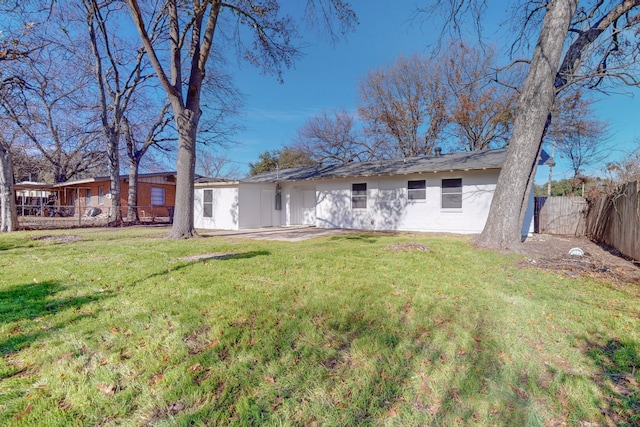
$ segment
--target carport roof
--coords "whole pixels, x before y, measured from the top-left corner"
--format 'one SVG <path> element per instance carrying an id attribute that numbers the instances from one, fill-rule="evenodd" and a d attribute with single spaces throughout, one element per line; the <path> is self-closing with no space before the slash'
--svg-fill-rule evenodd
<path id="1" fill-rule="evenodd" d="M 356 177 L 362 177 L 384 175 L 403 175 L 417 173 L 469 170 L 496 169 L 501 168 L 504 162 L 507 150 L 503 149 L 455 153 L 436 156 L 349 163 L 340 165 L 314 166 L 286 169 L 269 172 L 245 178 L 241 182 L 257 183 L 324 179 L 329 178 Z"/>

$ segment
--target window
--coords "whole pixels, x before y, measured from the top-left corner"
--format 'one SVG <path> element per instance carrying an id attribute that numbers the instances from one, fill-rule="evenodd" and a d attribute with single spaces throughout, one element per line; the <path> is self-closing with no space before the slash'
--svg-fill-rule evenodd
<path id="1" fill-rule="evenodd" d="M 408 200 L 426 200 L 426 180 L 415 180 L 413 181 L 408 181 Z"/>
<path id="2" fill-rule="evenodd" d="M 90 206 L 91 204 L 91 191 L 90 189 L 86 189 L 85 192 L 85 206 Z"/>
<path id="3" fill-rule="evenodd" d="M 351 195 L 352 203 L 352 209 L 367 209 L 367 187 L 366 183 L 359 183 L 357 184 L 352 184 L 352 197 Z"/>
<path id="4" fill-rule="evenodd" d="M 203 217 L 208 218 L 212 218 L 213 216 L 213 191 L 209 189 L 209 190 L 204 189 L 203 204 Z"/>
<path id="5" fill-rule="evenodd" d="M 104 204 L 104 188 L 105 187 L 101 186 L 99 188 L 99 204 L 102 205 Z"/>
<path id="6" fill-rule="evenodd" d="M 164 188 L 152 187 L 151 190 L 151 205 L 154 206 L 164 206 L 165 204 L 165 190 Z"/>
<path id="7" fill-rule="evenodd" d="M 462 209 L 462 179 L 442 179 L 442 209 Z"/>

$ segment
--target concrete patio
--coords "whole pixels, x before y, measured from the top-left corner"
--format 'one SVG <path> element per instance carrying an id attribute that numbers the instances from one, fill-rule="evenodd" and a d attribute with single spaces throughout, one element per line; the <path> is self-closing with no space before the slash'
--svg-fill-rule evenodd
<path id="1" fill-rule="evenodd" d="M 218 236 L 240 238 L 260 240 L 271 240 L 296 242 L 326 236 L 330 236 L 348 233 L 353 231 L 340 229 L 326 229 L 307 226 L 291 226 L 289 227 L 271 227 L 241 230 L 197 230 L 201 236 Z"/>

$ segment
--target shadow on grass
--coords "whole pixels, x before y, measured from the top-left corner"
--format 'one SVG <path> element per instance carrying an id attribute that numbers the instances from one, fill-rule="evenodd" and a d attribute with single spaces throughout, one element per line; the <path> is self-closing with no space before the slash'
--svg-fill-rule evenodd
<path id="1" fill-rule="evenodd" d="M 585 350 L 586 355 L 594 361 L 599 370 L 594 381 L 601 390 L 605 399 L 601 406 L 602 413 L 611 425 L 619 425 L 640 426 L 640 388 L 638 384 L 640 380 L 640 344 L 629 340 L 621 341 L 614 339 L 609 339 L 605 344 L 588 341 Z"/>
<path id="2" fill-rule="evenodd" d="M 21 241 L 14 242 L 4 241 L 5 242 L 0 242 L 0 252 L 5 251 L 19 249 L 30 248 L 35 246 L 35 244 L 31 242 L 27 242 Z"/>
<path id="3" fill-rule="evenodd" d="M 260 250 L 262 251 L 252 251 L 237 253 L 230 254 L 229 256 L 220 258 L 220 260 L 231 260 L 244 259 L 248 259 L 260 256 L 266 256 L 271 255 L 271 252 L 264 250 Z"/>
<path id="4" fill-rule="evenodd" d="M 330 237 L 330 239 L 328 240 L 337 241 L 345 240 L 350 241 L 359 241 L 365 243 L 376 243 L 378 240 L 378 236 L 371 234 L 359 234 L 353 233 L 355 234 L 347 234 Z"/>
<path id="5" fill-rule="evenodd" d="M 260 256 L 266 256 L 271 255 L 271 252 L 264 250 L 259 251 L 253 251 L 233 253 L 212 253 L 195 255 L 184 257 L 178 260 L 179 264 L 173 265 L 170 267 L 155 273 L 150 274 L 132 282 L 131 285 L 135 285 L 150 279 L 156 278 L 167 275 L 167 274 L 184 269 L 193 265 L 207 261 L 224 261 L 233 260 L 248 259 Z"/>
<path id="6" fill-rule="evenodd" d="M 393 322 L 366 304 L 346 306 L 341 309 L 306 306 L 291 311 L 289 316 L 265 317 L 255 310 L 230 322 L 211 348 L 209 338 L 204 336 L 198 358 L 208 358 L 212 364 L 223 364 L 230 375 L 205 378 L 199 385 L 216 394 L 209 402 L 191 411 L 172 414 L 168 408 L 158 408 L 159 419 L 175 416 L 178 424 L 191 425 L 219 420 L 222 425 L 261 425 L 292 420 L 277 409 L 285 403 L 300 411 L 293 424 L 364 425 L 393 424 L 398 425 L 472 425 L 492 421 L 497 425 L 526 425 L 531 416 L 531 406 L 541 379 L 525 375 L 510 377 L 501 357 L 503 350 L 494 326 L 479 313 L 474 313 L 475 328 L 471 336 L 459 341 L 453 353 L 435 342 L 434 337 L 454 335 L 457 329 L 454 312 L 445 313 L 443 318 L 416 324 L 410 300 Z M 319 402 L 303 390 L 309 387 L 323 395 Z M 489 415 L 481 413 L 484 402 L 494 403 Z M 280 372 L 267 369 L 275 365 L 290 364 Z M 297 405 L 309 399 L 312 409 Z M 429 313 L 436 309 L 426 307 L 420 312 Z M 505 377 L 511 384 L 502 388 Z M 406 411 L 406 420 L 397 416 Z M 319 419 L 317 411 L 326 411 Z"/>
<path id="7" fill-rule="evenodd" d="M 66 310 L 78 310 L 83 306 L 89 303 L 103 299 L 108 296 L 108 293 L 70 298 L 63 298 L 55 299 L 54 296 L 66 288 L 57 282 L 43 282 L 39 283 L 15 286 L 0 292 L 0 324 L 5 324 L 27 320 L 43 319 Z M 21 325 L 17 325 L 9 334 L 0 341 L 0 352 L 4 355 L 12 353 L 20 350 L 48 334 L 46 327 L 33 333 L 24 333 Z M 70 320 L 70 323 L 85 315 L 79 315 Z M 57 325 L 56 328 L 64 327 L 64 325 Z"/>

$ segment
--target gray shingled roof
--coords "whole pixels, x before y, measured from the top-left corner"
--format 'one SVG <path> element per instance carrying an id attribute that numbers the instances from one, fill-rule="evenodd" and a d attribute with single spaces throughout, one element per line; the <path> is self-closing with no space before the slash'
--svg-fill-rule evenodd
<path id="1" fill-rule="evenodd" d="M 416 173 L 487 169 L 501 168 L 504 162 L 507 149 L 492 150 L 446 154 L 438 156 L 363 162 L 355 162 L 346 164 L 326 166 L 313 166 L 278 170 L 248 177 L 241 181 L 250 183 L 291 181 L 346 177 L 361 177 L 383 175 L 400 175 Z"/>

